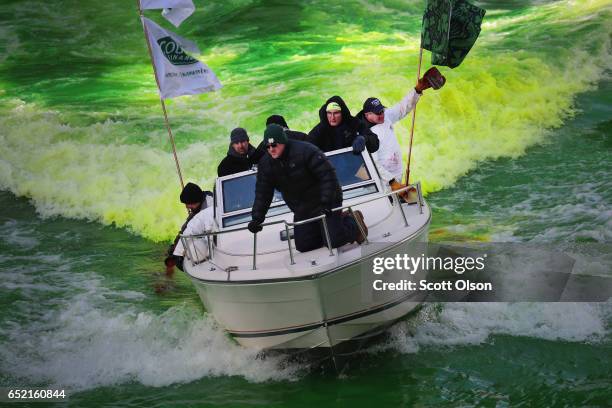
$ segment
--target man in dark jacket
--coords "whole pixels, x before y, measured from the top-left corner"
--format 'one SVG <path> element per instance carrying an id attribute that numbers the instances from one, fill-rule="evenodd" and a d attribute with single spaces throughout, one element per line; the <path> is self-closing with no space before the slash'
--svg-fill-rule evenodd
<path id="1" fill-rule="evenodd" d="M 250 144 L 248 135 L 245 129 L 241 128 L 234 128 L 230 135 L 230 144 L 227 155 L 221 162 L 218 167 L 217 172 L 219 177 L 237 173 L 251 169 L 252 166 L 258 162 L 263 153 L 258 154 L 255 148 Z"/>
<path id="2" fill-rule="evenodd" d="M 302 132 L 289 129 L 288 125 L 283 116 L 279 115 L 272 115 L 266 119 L 266 126 L 273 124 L 277 124 L 284 128 L 286 134 L 289 140 L 307 141 L 308 134 Z"/>
<path id="3" fill-rule="evenodd" d="M 187 183 L 180 194 L 180 200 L 188 210 L 189 214 L 186 220 L 182 226 L 173 243 L 169 248 L 164 262 L 169 274 L 176 265 L 181 270 L 183 270 L 183 257 L 174 255 L 174 250 L 180 238 L 180 236 L 194 216 L 209 205 L 207 198 L 212 201 L 212 192 L 208 191 L 202 191 L 200 187 L 193 183 Z"/>
<path id="4" fill-rule="evenodd" d="M 326 101 L 319 110 L 320 123 L 315 126 L 309 133 L 307 140 L 318 147 L 325 152 L 352 146 L 354 153 L 361 153 L 366 147 L 369 153 L 375 152 L 379 147 L 378 137 L 366 126 L 357 118 L 353 117 L 342 98 L 338 96 L 333 96 Z"/>
<path id="5" fill-rule="evenodd" d="M 327 219 L 332 247 L 338 247 L 350 242 L 362 242 L 366 239 L 360 232 L 355 220 L 349 216 L 343 216 L 337 211 L 332 213 L 331 209 L 342 206 L 342 191 L 334 168 L 321 150 L 311 144 L 299 141 L 289 140 L 283 128 L 275 124 L 270 124 L 263 135 L 268 153 L 259 161 L 255 197 L 252 212 L 252 220 L 247 227 L 254 233 L 260 231 L 274 194 L 274 189 L 280 191 L 286 204 L 294 213 L 294 221 L 299 221 L 325 214 Z M 295 227 L 294 233 L 296 248 L 303 253 L 325 245 L 322 223 L 318 221 Z M 367 231 L 361 213 L 356 211 L 356 218 L 361 224 L 363 230 Z"/>

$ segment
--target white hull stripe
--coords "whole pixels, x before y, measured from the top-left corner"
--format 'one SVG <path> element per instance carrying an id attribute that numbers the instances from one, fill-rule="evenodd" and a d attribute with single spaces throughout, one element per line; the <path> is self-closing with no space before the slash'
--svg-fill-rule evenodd
<path id="1" fill-rule="evenodd" d="M 377 313 L 389 309 L 406 301 L 417 294 L 417 292 L 413 293 L 410 293 L 395 300 L 375 307 L 350 314 L 323 321 L 308 324 L 300 326 L 294 326 L 289 328 L 285 328 L 262 331 L 252 331 L 244 332 L 227 330 L 233 337 L 244 338 L 252 338 L 265 337 L 289 334 L 312 330 L 325 326 L 325 325 L 330 326 L 347 322 Z"/>

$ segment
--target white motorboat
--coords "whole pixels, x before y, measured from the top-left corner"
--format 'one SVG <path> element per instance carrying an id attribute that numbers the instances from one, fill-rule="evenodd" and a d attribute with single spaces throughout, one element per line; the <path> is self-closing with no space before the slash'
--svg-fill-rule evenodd
<path id="1" fill-rule="evenodd" d="M 206 309 L 229 334 L 242 346 L 259 349 L 307 349 L 319 347 L 333 347 L 346 341 L 380 331 L 417 308 L 422 300 L 417 293 L 401 291 L 371 291 L 372 259 L 401 253 L 419 257 L 427 240 L 431 211 L 422 196 L 419 182 L 415 185 L 417 193 L 415 203 L 403 203 L 394 192 L 382 185 L 376 166 L 367 152 L 355 156 L 349 148 L 327 153 L 337 172 L 344 194 L 343 209 L 362 211 L 369 232 L 367 241 L 360 245 L 354 243 L 335 249 L 325 247 L 303 253 L 297 252 L 292 242 L 293 216 L 280 195 L 276 193 L 261 233 L 253 234 L 246 229 L 255 193 L 256 169 L 216 179 L 215 228 L 212 232 L 196 236 L 181 236 L 186 252 L 184 269 L 191 278 Z M 321 222 L 327 232 L 324 215 L 300 222 Z"/>

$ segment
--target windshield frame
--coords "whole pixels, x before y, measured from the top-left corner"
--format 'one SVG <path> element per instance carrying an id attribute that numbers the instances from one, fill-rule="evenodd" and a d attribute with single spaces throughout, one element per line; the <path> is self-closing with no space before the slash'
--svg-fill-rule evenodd
<path id="1" fill-rule="evenodd" d="M 249 170 L 217 178 L 215 184 L 216 194 L 215 211 L 218 223 L 222 228 L 226 227 L 223 219 L 235 219 L 240 215 L 252 212 L 252 207 L 244 208 L 237 210 L 225 212 L 225 205 L 223 193 L 223 183 L 229 180 L 257 174 L 257 170 L 254 168 Z M 365 186 L 375 184 L 375 191 L 363 195 L 374 194 L 383 191 L 378 170 L 374 164 L 370 154 L 365 150 L 361 153 L 362 159 L 369 174 L 370 178 L 367 180 L 342 186 L 343 192 Z M 285 214 L 292 211 L 287 206 L 283 200 L 272 203 L 268 212 L 268 217 L 270 216 L 270 212 L 274 212 L 274 216 Z M 329 157 L 334 156 L 348 152 L 352 153 L 352 148 L 349 147 L 324 153 Z M 243 223 L 239 222 L 228 226 L 233 226 Z M 286 211 L 280 209 L 280 207 L 286 207 Z"/>

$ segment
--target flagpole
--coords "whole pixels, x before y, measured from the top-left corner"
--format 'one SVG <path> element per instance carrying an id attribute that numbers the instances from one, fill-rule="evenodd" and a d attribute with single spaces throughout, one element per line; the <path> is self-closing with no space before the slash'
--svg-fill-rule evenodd
<path id="1" fill-rule="evenodd" d="M 414 132 L 416 115 L 416 110 L 417 106 L 415 103 L 412 113 L 412 120 L 410 136 L 409 150 L 408 155 L 408 159 L 406 171 L 406 185 L 410 184 L 409 183 L 410 170 L 411 158 L 411 153 L 412 149 Z M 417 76 L 416 80 L 418 85 L 418 83 L 420 76 L 422 62 L 423 54 L 423 49 L 424 48 L 420 47 L 419 61 L 418 65 Z"/>
<path id="2" fill-rule="evenodd" d="M 172 150 L 176 166 L 177 171 L 182 189 L 184 188 L 184 183 L 180 166 L 177 154 L 176 149 L 174 138 L 169 121 L 165 104 L 163 97 L 161 95 L 161 89 L 157 71 L 155 65 L 153 58 L 151 45 L 149 39 L 147 28 L 142 19 L 144 17 L 143 12 L 140 6 L 140 0 L 136 0 L 139 13 L 141 20 L 143 24 L 143 29 L 148 50 L 151 61 L 158 90 L 160 91 L 160 101 L 162 109 L 164 115 L 165 123 L 168 133 L 169 138 L 171 142 Z"/>

